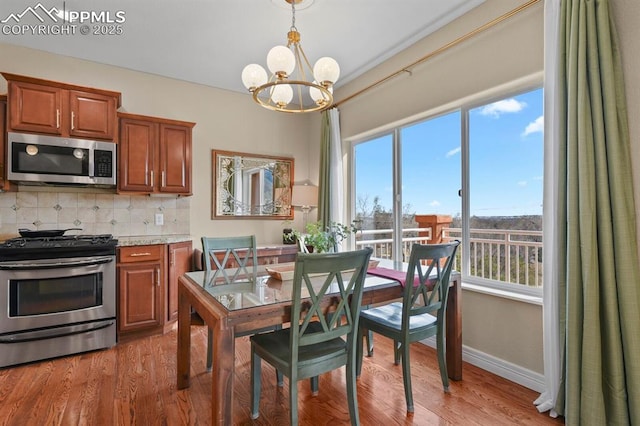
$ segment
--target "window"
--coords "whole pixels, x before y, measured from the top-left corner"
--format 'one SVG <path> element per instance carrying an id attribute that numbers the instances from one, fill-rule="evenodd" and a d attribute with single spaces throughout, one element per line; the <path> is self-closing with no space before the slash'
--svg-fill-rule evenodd
<path id="1" fill-rule="evenodd" d="M 356 236 L 356 245 L 374 247 L 374 256 L 406 261 L 413 243 L 436 243 L 460 238 L 463 243 L 456 264 L 466 282 L 531 294 L 539 294 L 542 284 L 542 225 L 543 127 L 542 88 L 472 105 L 462 105 L 460 109 L 393 129 L 376 137 L 353 143 L 353 197 L 354 215 L 363 230 Z"/>

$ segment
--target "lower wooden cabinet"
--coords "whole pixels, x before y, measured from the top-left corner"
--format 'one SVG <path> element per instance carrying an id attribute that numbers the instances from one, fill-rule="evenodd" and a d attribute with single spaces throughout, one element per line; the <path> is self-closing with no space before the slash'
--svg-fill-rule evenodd
<path id="1" fill-rule="evenodd" d="M 118 303 L 117 314 L 118 334 L 120 338 L 161 333 L 177 319 L 177 281 L 180 275 L 191 270 L 192 248 L 191 241 L 166 244 L 146 245 L 119 247 L 118 252 L 117 274 L 118 278 Z"/>
<path id="2" fill-rule="evenodd" d="M 178 278 L 186 272 L 191 271 L 193 263 L 192 258 L 192 244 L 190 240 L 186 242 L 173 243 L 168 245 L 168 259 L 169 263 L 168 272 L 168 282 L 167 289 L 168 293 L 167 302 L 167 321 L 176 321 L 178 314 Z"/>
<path id="3" fill-rule="evenodd" d="M 148 329 L 154 329 L 162 326 L 164 317 L 162 314 L 164 278 L 166 251 L 166 245 L 150 245 L 148 246 L 138 246 L 122 247 L 118 249 L 118 287 L 119 291 L 117 316 L 118 332 L 123 333 Z"/>

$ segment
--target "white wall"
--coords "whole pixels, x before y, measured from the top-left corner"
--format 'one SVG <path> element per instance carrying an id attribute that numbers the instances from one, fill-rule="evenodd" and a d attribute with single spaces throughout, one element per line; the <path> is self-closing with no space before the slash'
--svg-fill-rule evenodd
<path id="1" fill-rule="evenodd" d="M 278 114 L 261 108 L 253 103 L 249 94 L 240 94 L 167 78 L 0 43 L 0 71 L 122 92 L 122 111 L 146 115 L 196 122 L 193 132 L 193 195 L 190 199 L 190 233 L 198 244 L 201 236 L 224 236 L 255 233 L 261 245 L 282 242 L 282 220 L 211 220 L 211 149 L 220 149 L 295 158 L 295 181 L 310 180 L 317 184 L 317 165 L 310 165 L 309 146 L 319 143 L 319 134 L 308 132 L 312 118 L 305 115 Z M 0 93 L 6 93 L 6 82 L 0 78 Z M 295 225 L 302 227 L 302 215 L 297 213 Z M 12 196 L 0 193 L 0 205 L 3 197 Z"/>

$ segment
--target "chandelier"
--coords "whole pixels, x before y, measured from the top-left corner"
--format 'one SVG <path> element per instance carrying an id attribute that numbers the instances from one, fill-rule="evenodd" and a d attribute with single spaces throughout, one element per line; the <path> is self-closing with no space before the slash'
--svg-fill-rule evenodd
<path id="1" fill-rule="evenodd" d="M 260 105 L 271 110 L 283 112 L 298 113 L 317 111 L 328 108 L 333 102 L 333 84 L 337 81 L 340 71 L 339 64 L 331 57 L 321 57 L 312 68 L 300 44 L 300 34 L 295 25 L 295 4 L 303 0 L 283 0 L 291 4 L 292 16 L 292 24 L 288 33 L 288 42 L 286 46 L 280 45 L 273 47 L 267 55 L 267 66 L 271 74 L 270 78 L 262 66 L 255 64 L 249 64 L 242 70 L 242 81 L 245 86 L 253 95 L 253 100 Z"/>

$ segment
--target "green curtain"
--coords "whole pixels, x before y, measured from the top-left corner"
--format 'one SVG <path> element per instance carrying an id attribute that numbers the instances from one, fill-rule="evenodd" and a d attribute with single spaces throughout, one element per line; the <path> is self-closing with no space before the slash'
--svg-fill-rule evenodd
<path id="1" fill-rule="evenodd" d="M 560 75 L 566 79 L 559 85 L 566 115 L 566 150 L 560 149 L 566 156 L 566 244 L 566 283 L 561 283 L 559 298 L 566 296 L 566 306 L 560 308 L 561 325 L 566 325 L 562 384 L 556 407 L 570 425 L 640 425 L 640 291 L 635 214 L 626 105 L 618 43 L 607 0 L 563 0 L 561 8 L 560 37 Z"/>
<path id="2" fill-rule="evenodd" d="M 319 175 L 318 202 L 318 220 L 321 224 L 321 229 L 327 229 L 331 222 L 330 211 L 331 190 L 330 169 L 331 147 L 331 134 L 329 112 L 326 110 L 322 112 L 321 134 L 320 157 Z"/>

